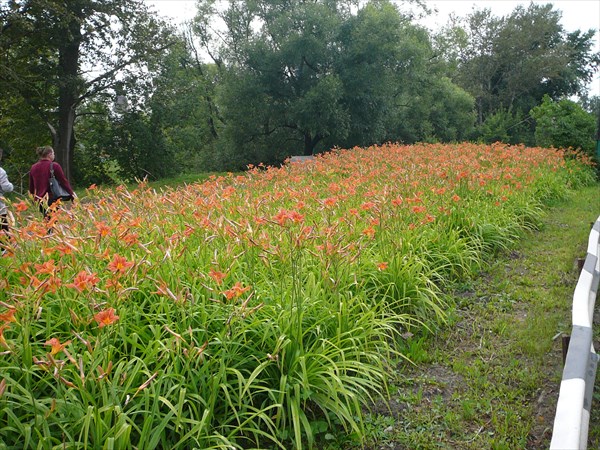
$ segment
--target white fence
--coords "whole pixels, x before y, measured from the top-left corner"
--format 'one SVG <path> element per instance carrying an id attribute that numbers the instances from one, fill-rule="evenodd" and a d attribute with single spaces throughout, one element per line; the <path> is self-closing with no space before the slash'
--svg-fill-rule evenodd
<path id="1" fill-rule="evenodd" d="M 599 357 L 594 350 L 592 329 L 595 303 L 600 277 L 600 217 L 598 217 L 592 228 L 589 238 L 586 259 L 574 292 L 572 316 L 572 331 L 564 367 L 550 447 L 551 450 L 571 450 L 587 448 L 588 430 L 595 377 Z"/>

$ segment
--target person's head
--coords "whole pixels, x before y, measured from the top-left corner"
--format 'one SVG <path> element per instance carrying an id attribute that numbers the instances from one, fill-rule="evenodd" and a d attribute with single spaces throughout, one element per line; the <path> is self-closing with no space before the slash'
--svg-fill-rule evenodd
<path id="1" fill-rule="evenodd" d="M 45 159 L 54 160 L 54 149 L 50 146 L 41 146 L 36 149 L 37 156 L 41 159 Z"/>

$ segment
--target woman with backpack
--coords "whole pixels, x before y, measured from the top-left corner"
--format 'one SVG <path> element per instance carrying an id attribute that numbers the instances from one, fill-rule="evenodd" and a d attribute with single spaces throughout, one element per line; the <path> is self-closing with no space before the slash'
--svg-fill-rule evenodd
<path id="1" fill-rule="evenodd" d="M 40 205 L 40 210 L 46 219 L 48 212 L 48 208 L 54 203 L 59 200 L 63 202 L 72 201 L 76 196 L 60 165 L 54 161 L 54 149 L 50 146 L 43 146 L 36 149 L 39 160 L 31 168 L 29 174 L 29 192 Z M 66 192 L 66 195 L 58 197 L 54 196 L 50 187 L 50 180 L 52 176 L 52 172 L 56 180 Z"/>

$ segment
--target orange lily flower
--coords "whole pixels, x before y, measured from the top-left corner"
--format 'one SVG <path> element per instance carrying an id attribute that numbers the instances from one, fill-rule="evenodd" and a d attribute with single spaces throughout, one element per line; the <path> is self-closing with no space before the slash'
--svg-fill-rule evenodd
<path id="1" fill-rule="evenodd" d="M 377 264 L 377 266 L 378 270 L 382 271 L 388 268 L 388 263 L 386 262 L 381 262 Z"/>
<path id="2" fill-rule="evenodd" d="M 108 309 L 101 311 L 94 316 L 94 320 L 98 323 L 99 328 L 102 328 L 106 326 L 110 325 L 119 320 L 119 316 L 115 314 L 114 308 L 108 308 Z"/>
<path id="3" fill-rule="evenodd" d="M 111 272 L 116 273 L 121 273 L 121 274 L 125 273 L 128 269 L 134 265 L 134 263 L 129 261 L 125 258 L 119 255 L 115 254 L 110 262 L 107 267 Z"/>
<path id="4" fill-rule="evenodd" d="M 16 311 L 15 309 L 10 309 L 3 313 L 0 313 L 0 322 L 8 323 L 11 322 L 16 322 L 16 320 L 14 317 L 14 315 Z"/>
<path id="5" fill-rule="evenodd" d="M 374 228 L 371 226 L 362 231 L 362 234 L 367 236 L 371 238 L 373 238 L 376 232 Z"/>
<path id="6" fill-rule="evenodd" d="M 57 267 L 53 259 L 51 259 L 41 264 L 35 264 L 35 268 L 36 268 L 38 274 L 54 274 L 57 269 Z"/>
<path id="7" fill-rule="evenodd" d="M 73 288 L 81 292 L 88 290 L 94 287 L 100 280 L 96 275 L 96 273 L 90 273 L 84 270 L 78 273 L 74 279 L 73 283 L 67 285 L 67 287 Z"/>
<path id="8" fill-rule="evenodd" d="M 249 286 L 243 288 L 240 282 L 236 282 L 234 286 L 231 288 L 223 292 L 222 294 L 229 300 L 233 298 L 237 298 L 239 297 L 245 292 L 251 289 Z"/>
<path id="9" fill-rule="evenodd" d="M 66 342 L 63 344 L 60 343 L 59 339 L 55 338 L 52 338 L 44 343 L 47 346 L 51 346 L 51 355 L 55 355 L 62 351 L 65 347 L 71 343 L 71 341 L 70 340 Z"/>
<path id="10" fill-rule="evenodd" d="M 9 348 L 8 344 L 5 339 L 3 335 L 4 330 L 9 327 L 8 323 L 3 323 L 5 324 L 0 325 L 0 345 L 1 345 L 6 348 Z"/>
<path id="11" fill-rule="evenodd" d="M 227 276 L 227 274 L 222 272 L 211 269 L 208 274 L 218 285 L 222 284 L 223 279 Z"/>
<path id="12" fill-rule="evenodd" d="M 100 221 L 95 223 L 96 230 L 101 237 L 107 236 L 111 234 L 112 230 L 104 221 Z"/>
<path id="13" fill-rule="evenodd" d="M 28 209 L 28 205 L 25 201 L 21 201 L 21 202 L 14 204 L 13 207 L 14 207 L 16 211 L 21 212 L 25 211 Z"/>

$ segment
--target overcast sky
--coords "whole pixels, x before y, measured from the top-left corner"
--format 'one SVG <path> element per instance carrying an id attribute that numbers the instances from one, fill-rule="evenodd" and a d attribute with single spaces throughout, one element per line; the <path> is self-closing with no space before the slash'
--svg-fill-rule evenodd
<path id="1" fill-rule="evenodd" d="M 426 3 L 439 11 L 424 21 L 423 25 L 433 29 L 445 24 L 450 14 L 454 13 L 459 16 L 464 16 L 468 14 L 474 9 L 490 8 L 495 16 L 503 16 L 508 14 L 518 5 L 527 6 L 531 1 L 501 0 L 427 0 Z M 600 0 L 534 0 L 534 2 L 543 4 L 552 3 L 556 10 L 562 11 L 562 18 L 561 23 L 567 31 L 596 29 L 597 33 L 595 37 L 596 51 L 600 51 Z M 195 0 L 145 0 L 147 4 L 154 8 L 160 15 L 171 18 L 177 23 L 191 19 L 195 14 Z M 600 95 L 600 75 L 595 78 L 590 87 L 592 95 Z"/>

